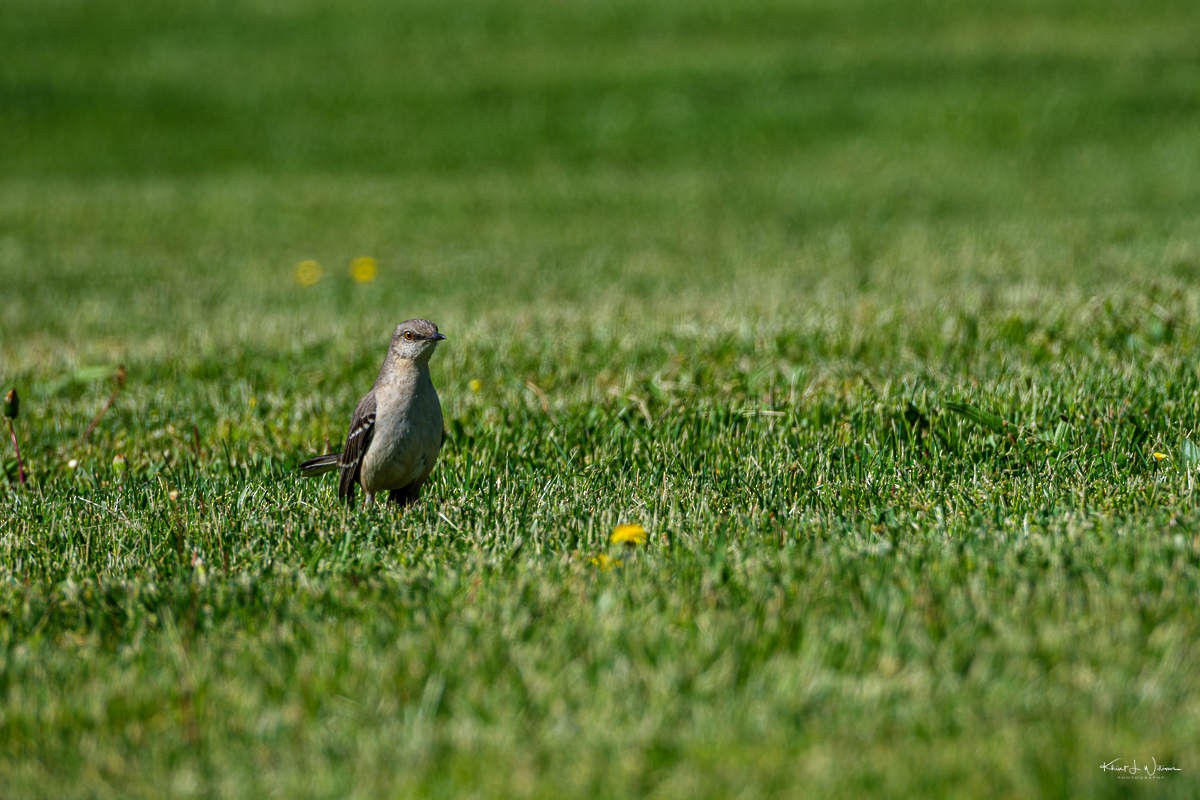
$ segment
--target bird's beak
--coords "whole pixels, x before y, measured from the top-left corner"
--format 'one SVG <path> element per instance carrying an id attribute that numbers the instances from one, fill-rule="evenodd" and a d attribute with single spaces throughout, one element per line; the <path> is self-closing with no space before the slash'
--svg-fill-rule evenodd
<path id="1" fill-rule="evenodd" d="M 447 337 L 439 332 L 430 337 L 430 340 L 437 341 L 445 340 Z"/>

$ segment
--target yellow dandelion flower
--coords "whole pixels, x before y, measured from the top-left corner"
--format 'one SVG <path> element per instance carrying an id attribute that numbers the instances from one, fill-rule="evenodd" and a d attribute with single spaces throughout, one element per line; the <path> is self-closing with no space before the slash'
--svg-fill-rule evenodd
<path id="1" fill-rule="evenodd" d="M 482 382 L 478 379 L 471 379 L 468 383 L 469 390 L 473 393 L 477 393 L 481 390 L 482 386 Z"/>
<path id="2" fill-rule="evenodd" d="M 354 259 L 351 263 L 349 269 L 352 279 L 357 283 L 368 283 L 373 281 L 377 277 L 378 265 L 376 259 L 368 256 L 362 256 Z"/>
<path id="3" fill-rule="evenodd" d="M 314 285 L 321 280 L 323 273 L 323 269 L 319 262 L 312 260 L 303 260 L 298 263 L 294 270 L 294 278 L 297 283 L 304 287 L 309 287 Z"/>
<path id="4" fill-rule="evenodd" d="M 1168 458 L 1168 455 L 1165 453 L 1157 451 L 1153 453 L 1153 457 L 1155 460 L 1160 462 Z"/>
<path id="5" fill-rule="evenodd" d="M 622 524 L 615 528 L 610 536 L 610 543 L 617 544 L 625 544 L 629 546 L 636 546 L 645 544 L 648 538 L 648 534 L 645 528 L 638 524 Z"/>
<path id="6" fill-rule="evenodd" d="M 603 553 L 589 559 L 589 564 L 597 567 L 602 571 L 621 566 L 623 562 L 619 559 L 614 559 Z"/>

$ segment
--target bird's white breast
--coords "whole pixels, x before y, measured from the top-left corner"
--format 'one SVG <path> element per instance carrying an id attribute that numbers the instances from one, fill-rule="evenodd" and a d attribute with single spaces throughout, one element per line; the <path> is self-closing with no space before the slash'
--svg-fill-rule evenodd
<path id="1" fill-rule="evenodd" d="M 443 421 L 440 404 L 426 365 L 422 364 L 409 369 L 397 371 L 387 382 L 376 387 L 377 406 L 375 428 L 371 442 L 363 461 L 361 480 L 366 491 L 373 494 L 392 489 L 399 489 L 423 480 L 431 471 L 441 445 Z"/>

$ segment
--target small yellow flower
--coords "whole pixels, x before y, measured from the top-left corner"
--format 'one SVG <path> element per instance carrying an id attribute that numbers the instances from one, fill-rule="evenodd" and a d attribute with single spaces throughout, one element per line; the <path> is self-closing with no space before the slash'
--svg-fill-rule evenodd
<path id="1" fill-rule="evenodd" d="M 589 559 L 589 564 L 597 567 L 602 571 L 621 566 L 623 562 L 619 559 L 614 559 L 603 553 Z"/>
<path id="2" fill-rule="evenodd" d="M 1155 460 L 1160 462 L 1168 458 L 1168 454 L 1161 452 L 1157 451 L 1153 453 L 1153 457 Z"/>
<path id="3" fill-rule="evenodd" d="M 296 266 L 294 272 L 294 279 L 300 285 L 304 287 L 309 287 L 314 285 L 321 280 L 323 273 L 323 269 L 319 262 L 312 260 L 302 260 Z"/>
<path id="4" fill-rule="evenodd" d="M 617 526 L 610 536 L 610 543 L 617 544 L 625 544 L 629 546 L 636 546 L 645 544 L 648 538 L 648 534 L 644 527 L 638 524 L 623 524 Z"/>
<path id="5" fill-rule="evenodd" d="M 482 386 L 482 382 L 478 379 L 471 379 L 468 383 L 469 390 L 473 393 L 477 393 L 481 390 Z"/>
<path id="6" fill-rule="evenodd" d="M 377 275 L 378 265 L 376 259 L 368 256 L 361 256 L 353 260 L 350 265 L 350 274 L 353 280 L 357 283 L 368 283 L 373 281 Z"/>

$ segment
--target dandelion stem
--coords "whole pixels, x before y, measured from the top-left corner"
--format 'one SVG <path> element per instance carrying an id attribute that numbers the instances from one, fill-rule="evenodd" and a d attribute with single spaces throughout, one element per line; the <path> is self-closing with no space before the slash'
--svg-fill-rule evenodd
<path id="1" fill-rule="evenodd" d="M 7 422 L 17 462 L 19 482 L 23 487 L 26 483 L 26 477 L 19 449 L 19 445 L 14 422 L 19 413 L 19 398 L 16 388 L 12 388 L 5 395 L 3 401 L 3 412 Z"/>
<path id="2" fill-rule="evenodd" d="M 18 439 L 16 435 L 13 420 L 10 418 L 7 420 L 11 439 L 14 448 L 18 471 L 18 478 L 19 482 L 22 486 L 26 485 L 26 475 L 19 449 Z"/>
<path id="3" fill-rule="evenodd" d="M 95 429 L 103 417 L 109 410 L 114 403 L 124 384 L 126 377 L 126 368 L 122 365 L 117 368 L 114 376 L 116 384 L 103 407 L 97 413 L 88 426 L 81 438 L 82 442 L 87 442 Z"/>

